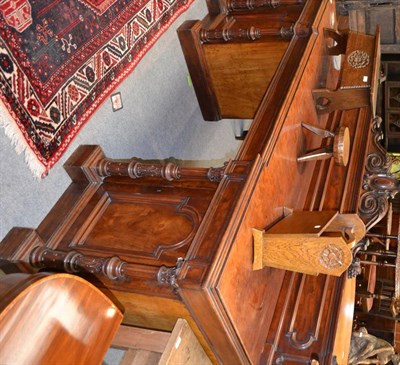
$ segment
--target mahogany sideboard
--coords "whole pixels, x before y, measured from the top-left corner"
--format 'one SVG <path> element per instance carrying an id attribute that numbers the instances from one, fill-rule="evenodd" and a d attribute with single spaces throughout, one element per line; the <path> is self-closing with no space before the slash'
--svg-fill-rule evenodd
<path id="1" fill-rule="evenodd" d="M 318 115 L 314 106 L 311 90 L 334 80 L 336 74 L 323 37 L 323 27 L 335 27 L 335 3 L 331 0 L 310 0 L 282 7 L 295 7 L 298 17 L 294 29 L 305 27 L 308 31 L 293 34 L 286 42 L 286 48 L 256 112 L 250 129 L 235 158 L 219 168 L 201 168 L 181 167 L 171 162 L 159 164 L 134 159 L 117 161 L 107 158 L 99 146 L 80 146 L 63 166 L 73 181 L 37 229 L 13 228 L 0 244 L 0 257 L 27 267 L 44 267 L 82 274 L 113 297 L 125 309 L 124 324 L 171 331 L 178 318 L 186 319 L 214 363 L 229 364 L 307 364 L 313 358 L 323 364 L 339 363 L 346 357 L 337 339 L 343 338 L 339 325 L 340 309 L 352 282 L 344 276 L 334 277 L 326 275 L 312 276 L 267 267 L 261 270 L 253 271 L 253 247 L 252 228 L 267 228 L 282 218 L 285 207 L 300 211 L 309 210 L 333 210 L 342 213 L 358 214 L 368 228 L 384 216 L 388 198 L 399 190 L 399 182 L 388 173 L 388 161 L 379 146 L 379 131 L 368 107 Z M 309 133 L 300 126 L 303 121 L 333 131 L 339 126 L 348 126 L 352 139 L 348 166 L 335 166 L 333 159 L 297 163 L 297 157 L 304 152 L 330 142 Z M 272 21 L 267 9 L 258 15 Z M 261 57 L 260 62 L 268 66 L 269 57 Z M 261 41 L 263 47 L 268 47 L 270 38 Z M 275 9 L 271 10 L 275 18 L 279 12 Z"/>

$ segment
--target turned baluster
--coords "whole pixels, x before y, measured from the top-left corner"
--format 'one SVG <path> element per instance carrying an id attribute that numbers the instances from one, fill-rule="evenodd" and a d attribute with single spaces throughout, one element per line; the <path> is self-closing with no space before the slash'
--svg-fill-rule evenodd
<path id="1" fill-rule="evenodd" d="M 93 274 L 98 274 L 106 276 L 109 280 L 118 280 L 125 279 L 124 267 L 126 263 L 116 256 L 106 258 L 93 256 L 84 255 L 75 251 L 63 252 L 65 251 L 58 251 L 39 246 L 33 249 L 30 254 L 29 259 L 30 265 L 36 268 L 52 268 L 71 273 L 87 272 Z"/>
<path id="2" fill-rule="evenodd" d="M 171 162 L 165 164 L 149 163 L 142 162 L 135 159 L 127 160 L 113 160 L 108 158 L 104 158 L 97 163 L 97 172 L 100 177 L 113 176 L 124 176 L 136 179 L 146 177 L 156 177 L 171 181 L 186 178 L 208 180 L 212 182 L 219 182 L 222 178 L 227 165 L 225 162 L 224 166 L 217 168 L 205 168 L 181 167 Z"/>
<path id="3" fill-rule="evenodd" d="M 246 10 L 261 9 L 272 9 L 277 8 L 282 5 L 300 5 L 304 4 L 305 0 L 228 0 L 226 3 L 228 11 Z"/>
<path id="4" fill-rule="evenodd" d="M 137 273 L 143 273 L 152 277 L 160 284 L 171 286 L 175 291 L 179 286 L 177 280 L 177 276 L 184 262 L 184 258 L 178 258 L 175 266 L 167 266 L 163 265 L 159 267 L 144 266 L 139 264 L 134 264 L 121 260 L 118 256 L 106 257 L 101 257 L 85 255 L 73 250 L 65 252 L 58 250 L 54 250 L 46 247 L 38 246 L 31 251 L 29 257 L 29 263 L 32 267 L 37 268 L 55 269 L 61 271 L 74 274 L 87 273 L 104 276 L 108 279 L 114 281 L 129 281 Z"/>
<path id="5" fill-rule="evenodd" d="M 279 37 L 283 39 L 291 39 L 294 34 L 294 23 L 286 26 L 279 26 L 267 28 L 257 28 L 253 26 L 243 29 L 234 29 L 233 26 L 235 22 L 235 18 L 230 18 L 223 27 L 222 29 L 202 29 L 199 34 L 201 42 L 206 43 L 215 43 L 235 41 L 254 41 L 264 37 Z"/>

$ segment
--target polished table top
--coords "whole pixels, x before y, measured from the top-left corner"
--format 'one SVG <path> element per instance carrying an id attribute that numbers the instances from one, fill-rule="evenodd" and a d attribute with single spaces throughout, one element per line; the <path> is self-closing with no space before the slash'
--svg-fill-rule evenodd
<path id="1" fill-rule="evenodd" d="M 102 292 L 84 279 L 71 274 L 54 274 L 40 273 L 35 275 L 23 274 L 11 274 L 0 277 L 0 362 L 6 364 L 31 365 L 37 364 L 44 365 L 53 365 L 58 363 L 75 365 L 80 364 L 101 364 L 103 359 L 122 320 L 122 313 Z"/>

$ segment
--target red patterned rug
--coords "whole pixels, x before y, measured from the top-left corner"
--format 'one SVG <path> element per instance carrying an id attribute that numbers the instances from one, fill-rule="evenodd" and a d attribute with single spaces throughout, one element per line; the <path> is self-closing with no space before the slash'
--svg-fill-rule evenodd
<path id="1" fill-rule="evenodd" d="M 0 122 L 6 129 L 6 133 L 13 141 L 17 150 L 25 150 L 27 163 L 36 176 L 45 176 L 49 170 L 58 160 L 83 125 L 114 88 L 129 74 L 151 46 L 175 19 L 179 15 L 186 10 L 193 0 L 0 0 L 0 97 L 4 106 L 0 111 L 8 111 L 8 115 L 2 117 Z"/>

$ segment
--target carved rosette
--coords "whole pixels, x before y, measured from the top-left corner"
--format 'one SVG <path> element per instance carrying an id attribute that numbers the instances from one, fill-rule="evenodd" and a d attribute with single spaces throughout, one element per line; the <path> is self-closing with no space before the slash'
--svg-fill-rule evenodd
<path id="1" fill-rule="evenodd" d="M 342 266 L 344 258 L 344 253 L 342 249 L 335 245 L 332 244 L 325 246 L 321 252 L 320 257 L 320 262 L 322 266 L 328 269 L 334 269 L 339 267 Z"/>
<path id="2" fill-rule="evenodd" d="M 352 68 L 358 69 L 367 67 L 368 66 L 370 62 L 370 58 L 368 54 L 364 51 L 359 50 L 355 50 L 349 54 L 347 60 L 349 64 Z"/>
<path id="3" fill-rule="evenodd" d="M 359 215 L 363 220 L 368 230 L 385 216 L 389 206 L 388 199 L 393 198 L 400 190 L 400 181 L 393 175 L 389 171 L 391 161 L 386 152 L 379 143 L 382 137 L 380 126 L 382 119 L 378 116 L 374 119 L 372 128 L 373 138 L 373 142 L 375 151 L 371 153 L 367 156 L 365 168 L 366 172 L 363 179 L 363 193 L 360 198 L 359 207 Z"/>
<path id="4" fill-rule="evenodd" d="M 126 263 L 115 256 L 107 258 L 83 255 L 75 251 L 64 252 L 62 251 L 58 251 L 43 247 L 36 247 L 31 252 L 29 259 L 31 266 L 38 268 L 53 268 L 62 270 L 69 273 L 89 273 L 97 275 L 103 275 L 112 281 L 125 279 L 124 266 Z"/>

